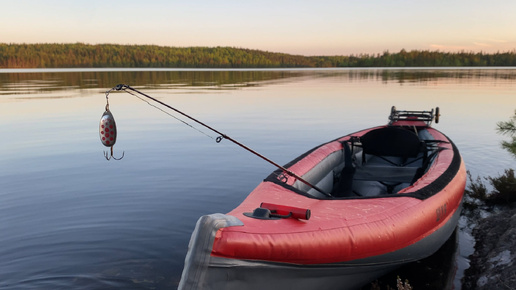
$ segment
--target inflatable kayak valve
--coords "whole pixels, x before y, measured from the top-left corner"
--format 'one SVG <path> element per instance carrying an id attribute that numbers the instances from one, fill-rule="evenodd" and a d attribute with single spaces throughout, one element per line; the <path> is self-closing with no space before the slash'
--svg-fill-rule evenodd
<path id="1" fill-rule="evenodd" d="M 245 216 L 258 219 L 263 219 L 268 220 L 273 219 L 275 220 L 281 218 L 279 217 L 274 217 L 270 210 L 265 208 L 260 207 L 258 208 L 257 208 L 251 213 L 248 212 L 244 213 Z"/>
<path id="2" fill-rule="evenodd" d="M 290 206 L 279 205 L 268 203 L 261 203 L 260 207 L 256 208 L 252 213 L 249 212 L 243 213 L 245 216 L 258 219 L 273 220 L 289 218 L 293 218 L 305 220 L 309 220 L 312 212 L 308 209 L 304 209 Z"/>

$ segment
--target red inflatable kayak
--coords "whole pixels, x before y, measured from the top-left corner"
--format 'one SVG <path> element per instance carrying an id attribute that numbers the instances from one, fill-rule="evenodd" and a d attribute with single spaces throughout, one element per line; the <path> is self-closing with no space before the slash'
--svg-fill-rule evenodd
<path id="1" fill-rule="evenodd" d="M 214 214 L 201 217 L 192 235 L 179 289 L 354 289 L 404 264 L 427 257 L 439 249 L 454 231 L 459 217 L 466 180 L 466 169 L 456 146 L 443 134 L 429 125 L 440 116 L 438 111 L 397 111 L 393 106 L 389 124 L 353 133 L 321 145 L 303 154 L 283 167 L 309 182 L 311 186 L 278 169 L 260 183 L 238 207 L 226 214 Z"/>

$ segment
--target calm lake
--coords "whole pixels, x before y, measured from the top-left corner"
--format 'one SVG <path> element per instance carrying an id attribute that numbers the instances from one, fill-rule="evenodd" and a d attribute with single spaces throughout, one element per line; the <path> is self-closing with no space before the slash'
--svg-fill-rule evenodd
<path id="1" fill-rule="evenodd" d="M 190 235 L 198 218 L 205 214 L 229 211 L 239 204 L 256 185 L 276 168 L 228 141 L 215 142 L 217 135 L 170 111 L 165 113 L 126 93 L 114 92 L 109 95 L 109 106 L 117 122 L 118 138 L 114 150 L 114 157 L 124 156 L 123 160 L 105 160 L 103 153 L 106 149 L 99 140 L 98 125 L 106 104 L 105 92 L 119 83 L 125 83 L 202 121 L 280 164 L 284 164 L 317 145 L 346 134 L 385 123 L 393 105 L 399 109 L 426 110 L 439 106 L 442 115 L 435 127 L 455 141 L 472 176 L 500 175 L 507 168 L 514 168 L 516 160 L 499 146 L 504 137 L 495 133 L 496 123 L 510 119 L 516 108 L 516 68 L 492 68 L 488 69 L 340 69 L 318 70 L 73 70 L 0 70 L 0 289 L 175 289 L 179 281 Z M 461 276 L 472 248 L 465 235 L 459 238 L 456 275 Z M 168 114 L 187 122 L 193 129 Z"/>

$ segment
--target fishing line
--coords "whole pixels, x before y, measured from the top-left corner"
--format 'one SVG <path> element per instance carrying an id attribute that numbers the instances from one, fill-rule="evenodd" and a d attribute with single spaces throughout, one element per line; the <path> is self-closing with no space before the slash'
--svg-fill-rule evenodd
<path id="1" fill-rule="evenodd" d="M 124 91 L 128 93 L 146 103 L 150 106 L 155 108 L 186 125 L 204 135 L 212 139 L 212 140 L 216 140 L 215 139 L 213 136 L 209 135 L 203 131 L 197 128 L 185 121 L 181 119 L 159 107 L 151 103 L 147 100 L 136 94 L 130 91 L 128 91 L 124 89 Z"/>
<path id="2" fill-rule="evenodd" d="M 224 139 L 226 139 L 268 162 L 281 170 L 283 173 L 278 175 L 279 179 L 286 183 L 287 179 L 287 175 L 291 176 L 303 183 L 325 195 L 325 196 L 332 197 L 330 194 L 310 183 L 298 175 L 289 170 L 257 152 L 243 144 L 221 132 L 202 122 L 169 105 L 131 87 L 124 84 L 120 84 L 106 92 L 106 99 L 110 92 L 114 90 L 118 91 L 122 90 L 141 99 L 140 97 L 144 97 L 153 101 L 203 126 L 219 135 L 215 140 L 218 144 Z M 182 120 L 170 115 L 173 117 L 181 121 L 181 122 L 211 138 L 213 138 Z M 145 100 L 150 105 L 159 109 L 169 115 L 169 113 L 151 104 Z M 114 119 L 110 114 L 110 122 L 112 118 L 112 124 L 114 125 Z M 114 126 L 115 131 L 115 137 L 116 135 L 116 126 Z M 108 112 L 108 105 L 106 105 L 106 109 Z M 109 146 L 106 144 L 102 141 L 105 146 Z M 102 119 L 101 120 L 101 127 L 102 125 Z"/>

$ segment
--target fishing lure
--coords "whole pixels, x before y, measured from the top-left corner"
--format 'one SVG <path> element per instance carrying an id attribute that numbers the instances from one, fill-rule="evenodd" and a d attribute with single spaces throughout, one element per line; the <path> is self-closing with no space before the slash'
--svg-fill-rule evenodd
<path id="1" fill-rule="evenodd" d="M 107 160 L 113 159 L 118 160 L 122 159 L 124 156 L 124 151 L 121 158 L 115 158 L 113 154 L 113 147 L 116 142 L 117 134 L 117 130 L 115 120 L 109 108 L 109 104 L 108 99 L 106 93 L 106 99 L 107 103 L 105 107 L 105 111 L 102 116 L 100 120 L 99 129 L 100 139 L 103 145 L 110 148 L 110 156 L 105 150 L 104 155 Z"/>

